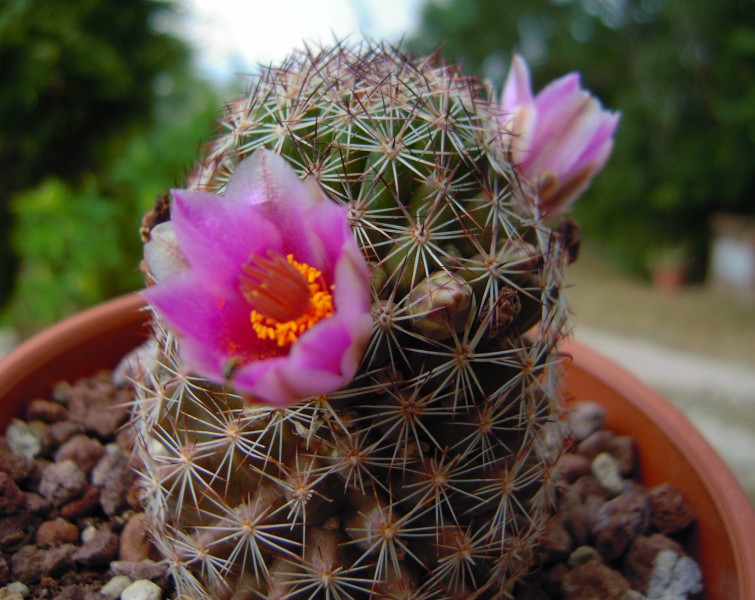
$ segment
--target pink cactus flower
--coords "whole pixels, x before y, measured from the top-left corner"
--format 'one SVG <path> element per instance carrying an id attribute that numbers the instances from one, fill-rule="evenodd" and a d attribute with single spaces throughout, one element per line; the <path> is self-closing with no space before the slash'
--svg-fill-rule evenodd
<path id="1" fill-rule="evenodd" d="M 552 82 L 533 97 L 529 71 L 524 58 L 517 54 L 514 58 L 503 91 L 501 103 L 503 125 L 512 135 L 511 149 L 513 160 L 522 175 L 532 182 L 537 192 L 540 211 L 543 216 L 556 216 L 565 213 L 607 162 L 613 147 L 613 135 L 618 125 L 620 113 L 603 110 L 600 102 L 587 91 L 581 88 L 579 73 L 570 73 Z"/>
<path id="2" fill-rule="evenodd" d="M 224 195 L 183 190 L 172 190 L 171 220 L 145 248 L 145 258 L 151 271 L 157 274 L 157 283 L 143 292 L 150 304 L 178 338 L 181 355 L 189 370 L 214 382 L 231 385 L 250 402 L 286 405 L 342 388 L 353 379 L 371 331 L 369 269 L 350 229 L 347 209 L 327 199 L 318 184 L 301 181 L 286 160 L 268 150 L 259 150 L 236 166 Z"/>

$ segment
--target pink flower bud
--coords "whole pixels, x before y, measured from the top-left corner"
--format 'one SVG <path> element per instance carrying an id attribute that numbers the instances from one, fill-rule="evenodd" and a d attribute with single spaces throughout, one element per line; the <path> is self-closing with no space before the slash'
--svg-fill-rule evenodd
<path id="1" fill-rule="evenodd" d="M 503 90 L 501 119 L 505 130 L 512 135 L 510 149 L 514 162 L 520 173 L 532 183 L 538 195 L 538 205 L 542 216 L 555 216 L 565 213 L 603 167 L 610 156 L 613 146 L 613 135 L 618 125 L 621 113 L 605 111 L 595 97 L 581 87 L 579 73 L 570 73 L 550 83 L 533 98 L 529 70 L 523 58 L 517 54 L 513 59 L 511 68 Z"/>

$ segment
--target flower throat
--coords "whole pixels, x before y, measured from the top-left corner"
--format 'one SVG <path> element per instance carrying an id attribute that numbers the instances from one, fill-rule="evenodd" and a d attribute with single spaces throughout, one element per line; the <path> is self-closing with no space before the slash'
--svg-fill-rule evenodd
<path id="1" fill-rule="evenodd" d="M 299 336 L 322 319 L 332 316 L 334 309 L 333 298 L 320 270 L 295 260 L 291 253 L 284 257 L 279 253 L 269 250 L 267 257 L 257 256 L 253 257 L 249 264 L 244 265 L 241 287 L 241 292 L 253 308 L 250 314 L 250 321 L 255 332 L 259 338 L 275 341 L 279 347 L 285 347 L 295 343 Z"/>

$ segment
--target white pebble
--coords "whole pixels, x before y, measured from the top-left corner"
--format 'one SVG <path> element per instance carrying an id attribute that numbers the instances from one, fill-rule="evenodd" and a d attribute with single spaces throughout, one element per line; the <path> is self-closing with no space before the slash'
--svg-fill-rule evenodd
<path id="1" fill-rule="evenodd" d="M 10 590 L 18 593 L 24 598 L 28 598 L 30 594 L 30 589 L 23 583 L 19 581 L 15 581 L 11 583 L 4 587 Z"/>
<path id="2" fill-rule="evenodd" d="M 647 600 L 687 600 L 689 594 L 697 593 L 702 590 L 702 575 L 699 567 L 695 561 L 688 557 L 679 555 L 671 549 L 660 550 L 654 561 L 652 573 L 648 582 Z"/>
<path id="3" fill-rule="evenodd" d="M 591 464 L 591 470 L 593 474 L 602 487 L 610 493 L 616 495 L 620 494 L 623 490 L 625 485 L 618 462 L 608 453 L 604 452 L 597 455 L 593 460 Z"/>
<path id="4" fill-rule="evenodd" d="M 81 533 L 81 540 L 84 544 L 94 538 L 98 531 L 96 527 L 92 525 L 88 525 Z"/>
<path id="5" fill-rule="evenodd" d="M 161 600 L 162 596 L 162 589 L 154 583 L 148 580 L 137 580 L 128 586 L 121 594 L 121 600 Z"/>
<path id="6" fill-rule="evenodd" d="M 579 442 L 585 439 L 590 435 L 602 427 L 605 420 L 605 409 L 597 403 L 589 401 L 584 401 L 576 404 L 567 412 L 565 421 L 567 429 L 571 434 L 575 441 Z"/>
<path id="7" fill-rule="evenodd" d="M 41 452 L 42 444 L 40 439 L 32 430 L 26 422 L 15 419 L 7 426 L 5 436 L 8 444 L 13 452 L 27 456 L 29 458 L 34 458 Z"/>
<path id="8" fill-rule="evenodd" d="M 130 577 L 123 575 L 117 575 L 112 578 L 100 589 L 100 593 L 109 600 L 118 600 L 121 596 L 123 591 L 131 585 L 133 581 Z"/>

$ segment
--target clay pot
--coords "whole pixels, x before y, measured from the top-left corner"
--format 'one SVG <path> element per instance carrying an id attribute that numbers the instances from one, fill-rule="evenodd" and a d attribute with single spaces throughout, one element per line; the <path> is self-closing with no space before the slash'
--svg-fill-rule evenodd
<path id="1" fill-rule="evenodd" d="M 607 411 L 607 427 L 617 433 L 632 435 L 638 446 L 641 477 L 648 487 L 667 481 L 680 488 L 698 518 L 691 551 L 702 568 L 707 600 L 752 600 L 755 596 L 755 513 L 740 485 L 716 453 L 679 411 L 661 396 L 604 357 L 572 340 L 563 349 L 573 357 L 565 372 L 566 393 L 576 398 L 600 402 Z M 51 386 L 61 379 L 71 380 L 92 374 L 96 369 L 113 367 L 124 354 L 149 336 L 140 296 L 128 295 L 111 301 L 72 317 L 30 339 L 0 362 L 0 427 L 4 427 L 11 418 L 20 414 L 23 403 L 33 398 L 47 395 Z"/>

